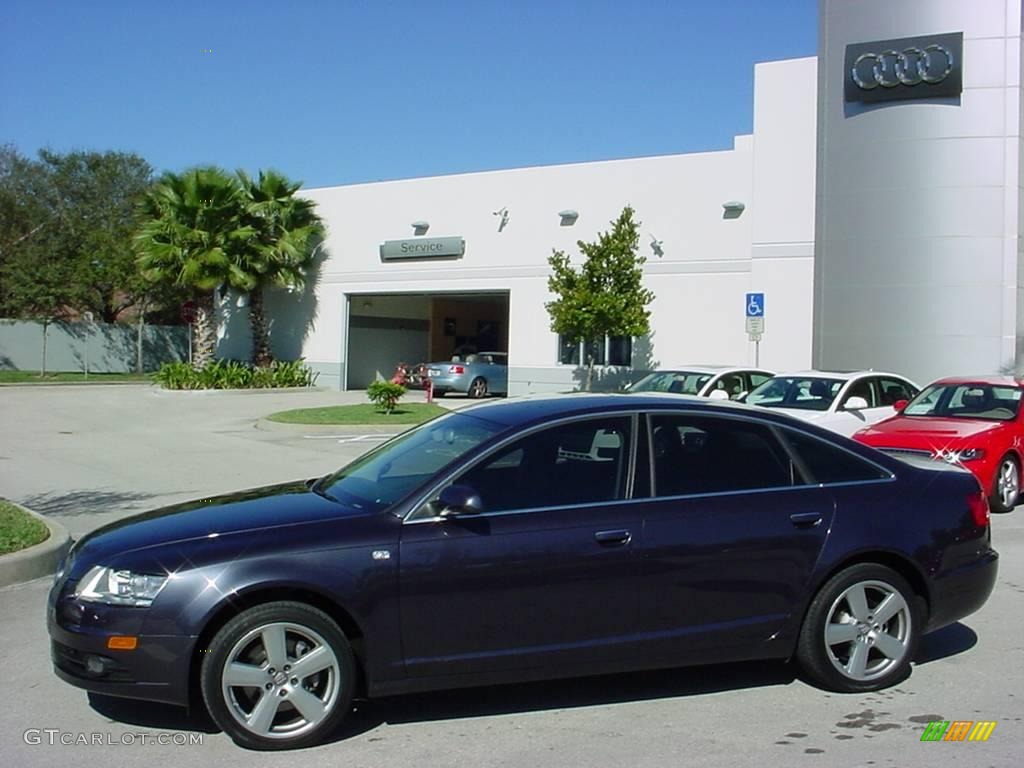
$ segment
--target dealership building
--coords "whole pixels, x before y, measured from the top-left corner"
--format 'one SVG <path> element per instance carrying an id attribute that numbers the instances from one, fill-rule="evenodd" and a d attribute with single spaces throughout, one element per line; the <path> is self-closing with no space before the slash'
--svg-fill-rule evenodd
<path id="1" fill-rule="evenodd" d="M 552 248 L 579 257 L 576 241 L 596 239 L 628 204 L 637 212 L 646 286 L 654 292 L 650 334 L 642 339 L 605 339 L 592 348 L 610 380 L 652 368 L 696 364 L 759 364 L 772 369 L 886 369 L 923 382 L 945 375 L 1021 370 L 1024 302 L 1021 236 L 1021 0 L 907 0 L 896 5 L 875 0 L 821 0 L 818 57 L 759 63 L 754 72 L 753 130 L 722 151 L 485 172 L 304 190 L 328 226 L 316 280 L 304 294 L 274 293 L 267 301 L 275 350 L 280 357 L 302 356 L 319 374 L 318 384 L 343 389 L 364 387 L 378 375 L 390 376 L 396 364 L 448 359 L 456 349 L 508 351 L 510 393 L 561 391 L 578 383 L 583 350 L 552 333 L 545 306 Z M 247 347 L 244 312 L 231 312 L 222 331 L 221 354 L 243 356 Z M 750 293 L 763 294 L 761 341 L 751 341 L 746 320 Z"/>

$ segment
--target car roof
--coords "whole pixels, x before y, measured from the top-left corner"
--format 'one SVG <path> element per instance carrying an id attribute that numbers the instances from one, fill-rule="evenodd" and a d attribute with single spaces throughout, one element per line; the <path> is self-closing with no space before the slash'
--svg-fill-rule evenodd
<path id="1" fill-rule="evenodd" d="M 723 413 L 743 413 L 761 418 L 770 413 L 767 410 L 730 401 L 719 401 L 701 397 L 671 393 L 577 393 L 541 394 L 515 396 L 502 400 L 486 401 L 457 409 L 456 413 L 467 414 L 508 426 L 517 426 L 565 417 L 584 416 L 590 413 L 619 410 L 632 412 L 648 409 L 678 409 L 682 404 L 689 409 Z"/>
<path id="2" fill-rule="evenodd" d="M 670 367 L 661 367 L 651 372 L 654 373 L 683 373 L 681 372 L 704 374 L 718 374 L 736 371 L 744 371 L 749 370 L 760 371 L 768 373 L 767 369 L 751 366 L 702 365 L 682 365 Z"/>
<path id="3" fill-rule="evenodd" d="M 838 371 L 816 370 L 803 370 L 799 371 L 783 372 L 775 374 L 776 378 L 790 378 L 794 377 L 815 378 L 825 378 L 844 381 L 848 381 L 852 379 L 867 375 L 876 376 L 889 376 L 903 379 L 907 379 L 904 375 L 878 370 Z"/>
<path id="4" fill-rule="evenodd" d="M 947 377 L 935 381 L 931 384 L 944 384 L 948 385 L 971 384 L 980 384 L 1024 388 L 1024 382 L 1008 376 L 992 375 L 982 375 L 980 376 L 969 376 Z"/>

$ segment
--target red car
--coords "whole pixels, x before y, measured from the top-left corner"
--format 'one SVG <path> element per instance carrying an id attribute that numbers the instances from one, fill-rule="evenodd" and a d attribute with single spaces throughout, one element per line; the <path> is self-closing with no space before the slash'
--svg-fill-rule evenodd
<path id="1" fill-rule="evenodd" d="M 856 433 L 853 439 L 893 455 L 918 455 L 960 464 L 972 471 L 987 491 L 992 511 L 1005 512 L 1012 510 L 1019 498 L 1022 461 L 1024 454 L 1024 415 L 1020 407 L 1024 385 L 1021 381 L 999 377 L 947 378 L 932 383 L 909 402 L 901 401 L 896 404 L 897 414 Z"/>

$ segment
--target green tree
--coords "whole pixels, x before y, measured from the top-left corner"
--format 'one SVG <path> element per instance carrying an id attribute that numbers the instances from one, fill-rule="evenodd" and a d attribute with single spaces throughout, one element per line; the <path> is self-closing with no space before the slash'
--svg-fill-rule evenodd
<path id="1" fill-rule="evenodd" d="M 552 269 L 548 282 L 548 289 L 556 298 L 545 305 L 551 319 L 551 329 L 572 342 L 602 342 L 606 336 L 640 336 L 650 331 L 648 304 L 654 299 L 654 293 L 643 287 L 643 265 L 646 259 L 638 253 L 638 222 L 634 221 L 634 210 L 628 205 L 612 224 L 611 232 L 600 233 L 596 242 L 577 241 L 577 245 L 584 258 L 582 265 L 575 269 L 565 252 L 554 250 L 548 261 Z M 587 353 L 587 371 L 584 389 L 589 392 L 592 383 L 594 360 L 592 353 Z"/>
<path id="2" fill-rule="evenodd" d="M 116 152 L 75 152 L 61 154 L 42 149 L 36 162 L 22 157 L 11 147 L 5 147 L 0 154 L 0 269 L 17 268 L 30 284 L 35 268 L 57 258 L 67 267 L 68 287 L 64 297 L 67 311 L 89 311 L 106 322 L 115 322 L 126 309 L 137 303 L 138 272 L 130 239 L 137 226 L 136 206 L 151 184 L 152 170 L 147 162 L 136 154 Z M 13 278 L 7 277 L 0 301 L 0 310 L 10 315 L 9 293 Z"/>
<path id="3" fill-rule="evenodd" d="M 245 269 L 255 277 L 255 283 L 248 293 L 249 303 L 248 307 L 252 339 L 252 360 L 257 366 L 266 367 L 273 362 L 269 339 L 269 331 L 264 308 L 264 290 L 271 286 L 300 290 L 304 287 L 306 276 L 312 264 L 316 245 L 324 236 L 323 224 L 315 212 L 315 202 L 294 196 L 301 186 L 301 182 L 294 182 L 276 171 L 260 171 L 257 179 L 250 178 L 244 171 L 237 171 L 246 206 L 245 223 L 256 232 L 244 252 Z"/>
<path id="4" fill-rule="evenodd" d="M 67 315 L 77 296 L 74 274 L 73 255 L 62 241 L 56 222 L 53 187 L 49 172 L 43 164 L 23 157 L 10 145 L 0 148 L 0 316 L 37 321 L 43 326 L 40 373 L 45 376 L 47 365 L 47 346 L 49 325 Z"/>
<path id="5" fill-rule="evenodd" d="M 200 167 L 178 174 L 166 172 L 141 202 L 142 223 L 134 239 L 143 276 L 151 282 L 180 286 L 192 294 L 197 306 L 193 326 L 195 349 L 192 363 L 198 371 L 213 359 L 217 332 L 214 291 L 230 288 L 245 293 L 253 289 L 258 281 L 247 260 L 248 244 L 255 235 L 254 229 L 245 224 L 245 204 L 241 188 L 236 178 L 215 167 Z"/>

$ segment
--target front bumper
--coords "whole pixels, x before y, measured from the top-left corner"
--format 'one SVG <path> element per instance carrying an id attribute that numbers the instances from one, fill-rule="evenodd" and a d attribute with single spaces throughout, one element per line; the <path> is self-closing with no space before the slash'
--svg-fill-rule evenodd
<path id="1" fill-rule="evenodd" d="M 146 609 L 86 603 L 51 594 L 47 615 L 48 630 L 51 640 L 51 659 L 56 675 L 67 683 L 91 692 L 113 696 L 140 699 L 188 707 L 190 670 L 196 636 L 147 635 L 141 632 Z M 116 635 L 138 637 L 138 646 L 133 650 L 111 650 L 107 648 L 108 638 Z"/>
<path id="2" fill-rule="evenodd" d="M 929 632 L 951 624 L 979 610 L 987 600 L 994 588 L 998 571 L 998 553 L 990 548 L 982 553 L 980 557 L 972 562 L 960 565 L 937 576 L 932 583 L 931 598 L 931 613 L 924 631 Z"/>

